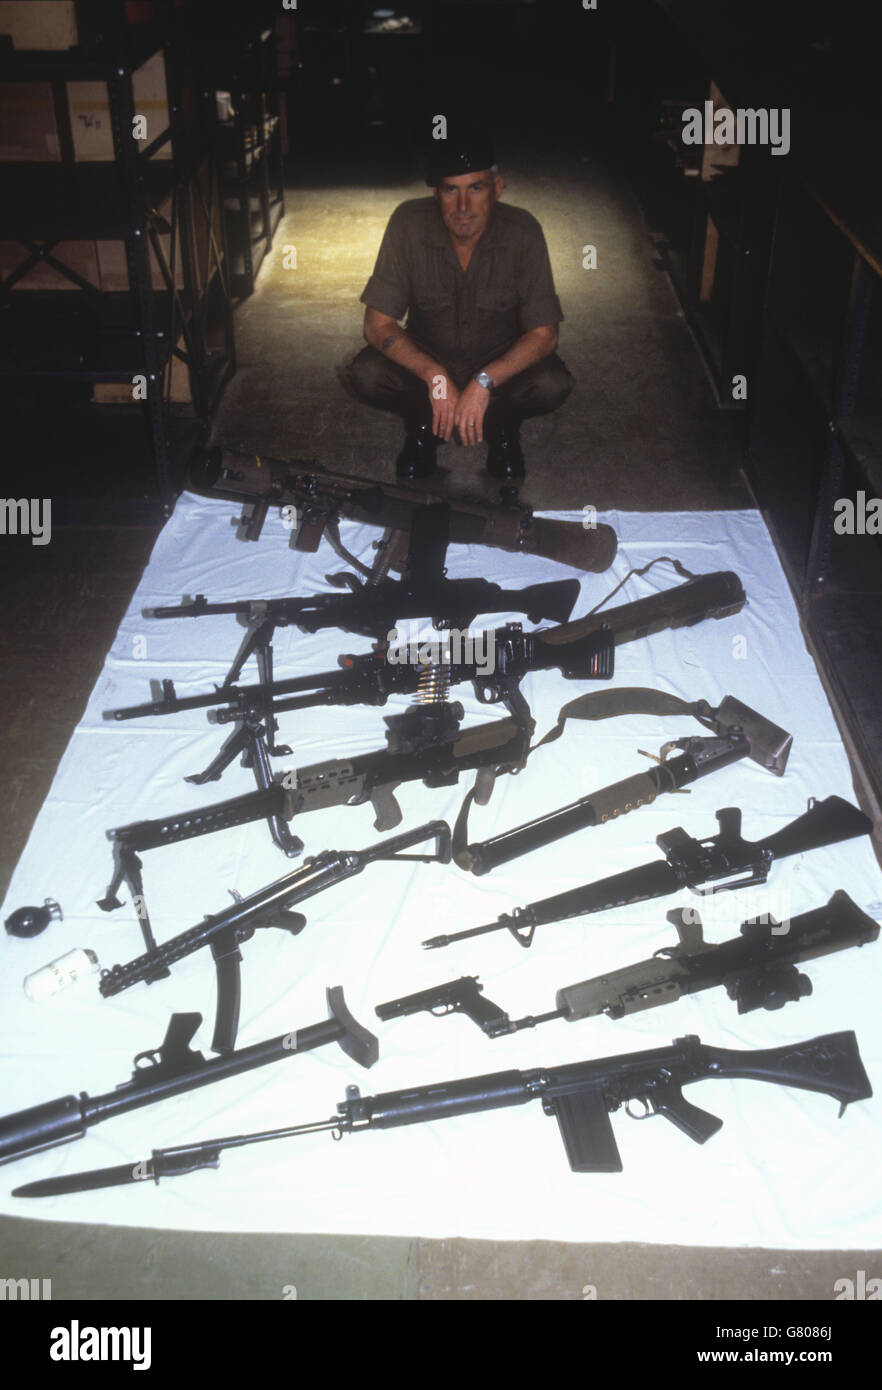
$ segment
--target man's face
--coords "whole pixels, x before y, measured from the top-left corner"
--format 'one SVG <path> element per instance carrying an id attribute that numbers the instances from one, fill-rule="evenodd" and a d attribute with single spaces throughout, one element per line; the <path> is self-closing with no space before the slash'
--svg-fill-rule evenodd
<path id="1" fill-rule="evenodd" d="M 456 241 L 465 242 L 477 240 L 485 231 L 494 205 L 502 192 L 503 179 L 489 170 L 447 177 L 434 190 L 445 226 Z"/>

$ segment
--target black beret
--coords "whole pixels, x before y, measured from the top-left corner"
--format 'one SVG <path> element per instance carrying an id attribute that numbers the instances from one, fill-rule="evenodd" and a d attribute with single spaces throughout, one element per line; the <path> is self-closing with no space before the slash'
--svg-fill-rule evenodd
<path id="1" fill-rule="evenodd" d="M 491 137 L 486 131 L 478 127 L 454 127 L 450 125 L 446 139 L 433 139 L 427 153 L 427 186 L 436 187 L 445 178 L 490 169 L 497 161 Z"/>

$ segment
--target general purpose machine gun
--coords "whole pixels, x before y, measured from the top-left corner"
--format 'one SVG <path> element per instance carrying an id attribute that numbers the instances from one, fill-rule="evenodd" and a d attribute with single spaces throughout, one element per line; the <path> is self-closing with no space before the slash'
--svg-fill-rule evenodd
<path id="1" fill-rule="evenodd" d="M 556 1118 L 571 1170 L 581 1173 L 620 1172 L 623 1167 L 609 1114 L 623 1107 L 632 1118 L 662 1115 L 696 1143 L 703 1144 L 723 1127 L 721 1119 L 685 1100 L 682 1087 L 710 1079 L 750 1079 L 829 1096 L 840 1102 L 840 1118 L 848 1104 L 873 1096 L 853 1032 L 846 1031 L 770 1049 L 736 1050 L 703 1045 L 697 1035 L 675 1039 L 671 1046 L 597 1060 L 526 1071 L 511 1070 L 362 1098 L 357 1086 L 349 1086 L 335 1116 L 323 1121 L 155 1150 L 148 1159 L 111 1168 L 40 1180 L 15 1189 L 12 1196 L 35 1197 L 67 1194 L 176 1176 L 206 1168 L 218 1168 L 222 1151 L 322 1131 L 337 1137 L 370 1129 L 395 1128 L 541 1101 L 545 1113 Z M 629 1110 L 631 1103 L 643 1104 L 643 1114 Z"/>
<path id="2" fill-rule="evenodd" d="M 457 703 L 413 707 L 399 715 L 385 717 L 388 747 L 347 759 L 335 759 L 273 776 L 267 766 L 260 770 L 266 785 L 243 795 L 157 819 L 140 821 L 106 831 L 113 845 L 114 867 L 112 879 L 98 905 L 107 912 L 122 906 L 118 893 L 124 883 L 139 907 L 139 919 L 148 953 L 158 949 L 146 905 L 140 855 L 145 851 L 266 819 L 275 844 L 290 858 L 303 851 L 303 840 L 291 833 L 288 822 L 307 813 L 335 806 L 373 804 L 375 829 L 384 832 L 393 829 L 401 822 L 401 811 L 393 793 L 400 784 L 421 779 L 429 787 L 453 786 L 463 772 L 476 770 L 476 799 L 480 805 L 490 798 L 497 775 L 521 769 L 528 756 L 533 723 L 524 701 L 516 717 L 494 720 L 462 731 L 463 708 Z"/>
<path id="3" fill-rule="evenodd" d="M 189 1046 L 203 1019 L 199 1013 L 173 1013 L 161 1046 L 136 1054 L 131 1078 L 103 1096 L 71 1095 L 0 1118 L 0 1164 L 83 1137 L 87 1129 L 113 1117 L 272 1063 L 336 1043 L 352 1060 L 369 1069 L 378 1058 L 378 1039 L 354 1019 L 346 1004 L 341 986 L 326 989 L 328 1019 L 209 1060 Z"/>
<path id="4" fill-rule="evenodd" d="M 690 909 L 676 909 L 666 915 L 678 932 L 679 944 L 657 950 L 652 958 L 558 990 L 553 1011 L 514 1020 L 498 1005 L 485 997 L 478 977 L 468 976 L 409 994 L 375 1007 L 382 1022 L 426 1011 L 440 1017 L 452 1013 L 464 1014 L 493 1039 L 559 1019 L 571 1022 L 602 1015 L 616 1019 L 674 1002 L 682 996 L 723 986 L 741 1014 L 761 1008 L 774 1011 L 813 992 L 810 979 L 796 968 L 800 963 L 877 940 L 880 927 L 840 889 L 826 905 L 794 917 L 784 927 L 773 918 L 757 918 L 742 923 L 739 936 L 718 944 L 705 942 L 699 914 Z"/>
<path id="5" fill-rule="evenodd" d="M 496 922 L 423 941 L 428 950 L 498 930 L 507 930 L 522 947 L 530 947 L 537 927 L 668 895 L 687 888 L 699 894 L 734 890 L 765 883 L 773 863 L 778 859 L 843 842 L 871 832 L 873 824 L 860 810 L 836 795 L 819 802 L 812 798 L 805 814 L 762 840 L 749 842 L 741 837 L 741 809 L 732 807 L 716 811 L 719 834 L 698 840 L 679 826 L 655 838 L 664 858 L 555 895 L 502 915 Z"/>
<path id="6" fill-rule="evenodd" d="M 431 619 L 436 628 L 466 629 L 479 613 L 522 612 L 532 621 L 566 622 L 579 595 L 579 580 L 567 579 L 535 584 L 522 589 L 506 589 L 485 579 L 447 579 L 445 565 L 451 511 L 445 502 L 422 508 L 415 517 L 402 579 L 396 580 L 370 572 L 370 578 L 361 581 L 354 573 L 344 573 L 327 577 L 338 588 L 347 588 L 349 593 L 208 603 L 203 595 L 178 605 L 144 608 L 143 616 L 156 619 L 198 618 L 213 615 L 236 615 L 245 621 L 246 631 L 223 685 L 235 683 L 250 656 L 256 654 L 262 683 L 272 681 L 271 642 L 276 628 L 291 625 L 310 633 L 333 627 L 383 640 L 398 620 Z"/>
<path id="7" fill-rule="evenodd" d="M 206 946 L 211 950 L 217 974 L 217 1006 L 212 1050 L 219 1052 L 232 1051 L 237 1036 L 241 997 L 240 946 L 260 928 L 279 928 L 297 936 L 306 925 L 306 917 L 290 909 L 334 885 L 360 874 L 369 864 L 377 862 L 451 862 L 451 836 L 447 822 L 435 821 L 361 850 L 345 851 L 328 850 L 308 859 L 300 868 L 229 906 L 173 938 L 154 946 L 132 961 L 102 972 L 99 987 L 103 998 L 112 997 L 140 982 L 149 984 L 169 976 L 171 965 Z M 410 854 L 403 852 L 431 838 L 436 843 L 433 854 Z"/>
<path id="8" fill-rule="evenodd" d="M 479 545 L 536 555 L 591 572 L 601 572 L 612 566 L 618 543 L 613 529 L 588 516 L 588 525 L 534 517 L 531 509 L 519 502 L 516 488 L 502 488 L 502 503 L 445 497 L 424 488 L 383 482 L 326 470 L 315 460 L 284 460 L 214 448 L 203 453 L 191 469 L 191 485 L 198 491 L 247 503 L 239 534 L 243 540 L 257 540 L 270 507 L 285 508 L 293 549 L 315 553 L 323 536 L 351 563 L 352 559 L 341 545 L 338 527 L 341 518 L 385 528 L 391 534 L 384 547 L 390 552 L 411 530 L 424 508 L 443 500 L 450 508 L 450 542 Z M 387 568 L 398 567 L 391 556 Z"/>

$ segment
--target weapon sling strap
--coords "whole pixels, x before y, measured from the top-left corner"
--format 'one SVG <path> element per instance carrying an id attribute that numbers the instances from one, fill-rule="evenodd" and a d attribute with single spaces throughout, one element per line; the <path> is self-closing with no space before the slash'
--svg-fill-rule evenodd
<path id="1" fill-rule="evenodd" d="M 706 728 L 715 730 L 714 709 L 706 700 L 687 701 L 666 692 L 638 687 L 626 687 L 617 689 L 594 691 L 570 701 L 560 709 L 555 726 L 537 743 L 530 749 L 530 753 L 561 736 L 569 719 L 597 721 L 627 714 L 649 714 L 659 716 L 692 715 Z M 453 860 L 461 869 L 470 870 L 471 864 L 468 837 L 468 817 L 475 795 L 475 787 L 465 797 L 455 823 L 452 840 Z"/>

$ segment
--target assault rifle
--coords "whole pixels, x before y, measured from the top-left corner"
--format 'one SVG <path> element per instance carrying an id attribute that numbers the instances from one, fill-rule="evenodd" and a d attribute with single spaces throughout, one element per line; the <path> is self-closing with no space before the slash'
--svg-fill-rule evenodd
<path id="1" fill-rule="evenodd" d="M 676 893 L 686 887 L 699 894 L 728 891 L 765 883 L 774 860 L 843 842 L 871 832 L 873 824 L 860 810 L 836 795 L 819 802 L 812 798 L 805 813 L 780 830 L 754 843 L 741 837 L 741 809 L 732 807 L 716 811 L 719 834 L 700 840 L 690 836 L 679 826 L 655 838 L 664 858 L 558 894 L 502 915 L 496 922 L 423 941 L 428 950 L 505 928 L 523 948 L 531 945 L 536 927 Z"/>
<path id="2" fill-rule="evenodd" d="M 569 717 L 605 718 L 617 713 L 634 712 L 693 715 L 716 737 L 687 737 L 669 741 L 662 747 L 656 766 L 589 794 L 577 801 L 482 842 L 467 844 L 468 818 L 473 795 L 467 794 L 457 820 L 452 841 L 456 865 L 479 875 L 584 828 L 600 825 L 655 801 L 659 795 L 677 790 L 746 757 L 780 777 L 785 771 L 793 736 L 743 703 L 727 695 L 715 710 L 704 699 L 690 703 L 661 691 L 621 688 L 584 696 L 562 709 L 557 728 L 536 747 L 557 736 Z"/>
<path id="3" fill-rule="evenodd" d="M 511 1070 L 362 1098 L 357 1086 L 349 1086 L 335 1116 L 323 1121 L 156 1150 L 147 1161 L 33 1182 L 15 1190 L 13 1196 L 34 1197 L 66 1194 L 175 1176 L 205 1168 L 218 1168 L 222 1150 L 327 1130 L 336 1138 L 370 1128 L 385 1129 L 526 1104 L 539 1099 L 546 1114 L 556 1117 L 570 1166 L 574 1172 L 620 1172 L 622 1164 L 609 1115 L 623 1106 L 632 1119 L 660 1113 L 693 1141 L 702 1145 L 723 1127 L 720 1119 L 683 1098 L 682 1087 L 709 1079 L 752 1079 L 829 1096 L 840 1102 L 840 1118 L 848 1104 L 872 1097 L 872 1089 L 861 1060 L 854 1032 L 846 1031 L 770 1049 L 736 1050 L 703 1045 L 696 1035 L 676 1039 L 671 1046 L 597 1060 L 526 1071 Z M 631 1101 L 643 1104 L 643 1114 L 630 1112 Z"/>
<path id="4" fill-rule="evenodd" d="M 170 966 L 207 945 L 211 950 L 217 974 L 217 1007 L 212 1050 L 219 1052 L 231 1051 L 236 1043 L 241 999 L 240 946 L 260 928 L 281 928 L 296 937 L 306 925 L 306 917 L 290 909 L 321 892 L 362 872 L 367 865 L 376 862 L 451 862 L 450 831 L 446 822 L 436 820 L 367 848 L 353 851 L 328 850 L 306 860 L 300 868 L 244 898 L 236 897 L 234 904 L 218 913 L 206 916 L 199 924 L 144 953 L 128 963 L 102 971 L 99 987 L 103 998 L 112 997 L 140 982 L 149 984 L 170 975 Z M 435 839 L 435 851 L 430 854 L 409 854 L 402 852 L 428 839 Z"/>
<path id="5" fill-rule="evenodd" d="M 240 539 L 258 540 L 269 507 L 291 508 L 285 517 L 291 524 L 291 547 L 302 552 L 315 552 L 325 534 L 337 552 L 352 563 L 340 542 L 338 525 L 341 518 L 381 527 L 391 532 L 385 547 L 391 551 L 412 528 L 426 507 L 443 500 L 450 506 L 450 542 L 482 545 L 509 551 L 539 555 L 588 572 L 601 572 L 612 566 L 618 543 L 613 529 L 605 525 L 556 521 L 535 517 L 529 507 L 518 503 L 516 488 L 502 488 L 502 504 L 463 498 L 442 497 L 424 488 L 390 483 L 329 471 L 314 460 L 283 460 L 217 449 L 205 452 L 191 468 L 191 484 L 196 490 L 249 503 L 239 530 Z M 401 567 L 390 554 L 388 569 Z"/>
<path id="6" fill-rule="evenodd" d="M 421 779 L 429 787 L 454 786 L 462 772 L 477 770 L 476 801 L 486 804 L 498 774 L 520 770 L 528 756 L 533 723 L 525 702 L 518 695 L 515 716 L 460 730 L 463 708 L 458 703 L 412 708 L 399 715 L 385 716 L 387 747 L 345 760 L 330 760 L 282 774 L 274 781 L 267 766 L 259 769 L 266 784 L 253 792 L 158 819 L 137 822 L 106 831 L 114 852 L 114 875 L 99 905 L 106 912 L 122 906 L 118 892 L 124 882 L 139 905 L 139 918 L 148 952 L 158 949 L 146 908 L 140 852 L 266 819 L 274 842 L 290 858 L 303 850 L 303 841 L 289 831 L 288 822 L 300 815 L 330 807 L 373 803 L 375 828 L 382 832 L 396 828 L 402 816 L 393 792 L 400 784 Z"/>
<path id="7" fill-rule="evenodd" d="M 560 1018 L 570 1022 L 604 1014 L 613 1020 L 673 1002 L 686 995 L 722 985 L 741 1014 L 757 1009 L 776 1010 L 813 992 L 810 980 L 796 968 L 799 963 L 877 940 L 880 927 L 840 889 L 826 905 L 793 918 L 780 935 L 781 924 L 773 918 L 750 919 L 741 925 L 741 935 L 719 944 L 705 943 L 699 914 L 689 909 L 676 909 L 666 915 L 678 931 L 679 945 L 659 949 L 651 959 L 558 990 L 553 1011 L 514 1020 L 498 1005 L 484 997 L 479 978 L 468 976 L 398 998 L 376 1007 L 376 1014 L 383 1022 L 425 1011 L 439 1016 L 462 1012 L 493 1039 Z"/>
<path id="8" fill-rule="evenodd" d="M 85 1136 L 86 1129 L 110 1118 L 304 1052 L 335 1043 L 356 1063 L 369 1069 L 378 1058 L 378 1040 L 351 1016 L 339 985 L 326 990 L 329 1019 L 209 1060 L 189 1046 L 203 1019 L 199 1013 L 173 1013 L 161 1046 L 136 1054 L 131 1079 L 105 1094 L 91 1097 L 84 1092 L 41 1104 L 0 1119 L 0 1164 Z"/>

